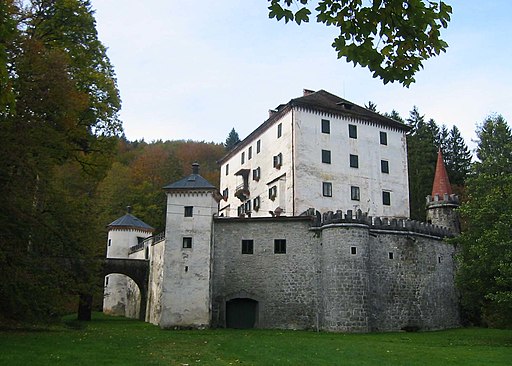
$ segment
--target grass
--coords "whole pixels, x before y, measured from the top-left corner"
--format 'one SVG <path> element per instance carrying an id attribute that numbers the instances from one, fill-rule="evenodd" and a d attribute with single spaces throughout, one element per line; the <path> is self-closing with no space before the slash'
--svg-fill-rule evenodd
<path id="1" fill-rule="evenodd" d="M 512 330 L 472 328 L 433 332 L 415 333 L 336 334 L 301 331 L 257 330 L 237 330 L 229 329 L 164 331 L 155 326 L 139 321 L 94 314 L 93 321 L 86 324 L 68 321 L 67 325 L 43 331 L 0 331 L 0 365 L 218 365 L 426 365 L 507 365 L 512 363 Z"/>

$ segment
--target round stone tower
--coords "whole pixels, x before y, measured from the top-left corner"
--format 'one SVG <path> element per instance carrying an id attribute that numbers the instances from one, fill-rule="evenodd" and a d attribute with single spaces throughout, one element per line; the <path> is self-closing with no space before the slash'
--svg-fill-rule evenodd
<path id="1" fill-rule="evenodd" d="M 167 196 L 166 233 L 165 242 L 161 305 L 161 318 L 159 323 L 162 328 L 179 327 L 190 327 L 201 328 L 210 326 L 211 302 L 210 284 L 211 272 L 213 216 L 218 213 L 218 200 L 220 196 L 215 186 L 199 175 L 199 164 L 194 163 L 191 175 L 177 182 L 164 186 Z"/>
<path id="2" fill-rule="evenodd" d="M 426 207 L 427 211 L 427 221 L 432 224 L 448 228 L 455 234 L 460 234 L 460 224 L 458 214 L 456 210 L 459 206 L 459 199 L 457 195 L 453 194 L 446 169 L 445 167 L 441 150 L 439 150 L 438 155 L 432 193 L 427 199 Z"/>
<path id="3" fill-rule="evenodd" d="M 106 258 L 128 258 L 129 254 L 130 248 L 141 243 L 154 232 L 154 228 L 150 226 L 131 214 L 131 209 L 128 205 L 126 214 L 106 226 L 108 231 L 107 253 Z M 105 277 L 103 311 L 105 314 L 126 316 L 127 292 L 128 279 L 125 275 L 117 274 L 110 274 Z"/>

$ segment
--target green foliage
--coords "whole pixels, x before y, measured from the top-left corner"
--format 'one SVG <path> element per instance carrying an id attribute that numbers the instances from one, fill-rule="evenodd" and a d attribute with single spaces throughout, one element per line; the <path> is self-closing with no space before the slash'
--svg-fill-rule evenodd
<path id="1" fill-rule="evenodd" d="M 227 152 L 231 151 L 240 141 L 239 135 L 238 134 L 235 130 L 234 128 L 233 128 L 226 139 L 225 144 L 225 148 Z"/>
<path id="2" fill-rule="evenodd" d="M 448 44 L 441 39 L 441 28 L 447 28 L 453 8 L 442 1 L 408 0 L 373 0 L 368 3 L 358 0 L 323 0 L 316 2 L 308 0 L 269 0 L 269 18 L 283 19 L 287 23 L 294 20 L 298 25 L 309 20 L 311 4 L 318 4 L 315 9 L 317 22 L 339 28 L 341 34 L 334 39 L 332 46 L 337 51 L 338 57 L 373 71 L 373 77 L 379 77 L 385 83 L 397 81 L 407 87 L 415 81 L 414 76 L 423 66 L 424 61 L 446 51 Z"/>
<path id="3" fill-rule="evenodd" d="M 256 365 L 441 365 L 508 365 L 512 355 L 510 330 L 484 329 L 480 328 L 460 329 L 433 332 L 401 333 L 349 334 L 306 331 L 253 329 L 249 330 L 228 329 L 202 330 L 162 330 L 151 324 L 119 317 L 109 317 L 94 313 L 93 321 L 85 325 L 67 320 L 66 327 L 54 328 L 50 331 L 0 331 L 0 342 L 2 349 L 0 363 L 8 365 L 51 365 L 55 364 L 106 365 Z"/>
<path id="4" fill-rule="evenodd" d="M 460 248 L 460 266 L 458 274 L 458 281 L 462 296 L 462 302 L 467 320 L 471 322 L 495 326 L 512 326 L 512 224 L 509 216 L 512 211 L 512 137 L 510 128 L 501 116 L 489 116 L 477 132 L 479 138 L 477 152 L 478 161 L 473 164 L 466 186 L 467 200 L 459 209 L 466 228 L 461 235 L 453 240 Z"/>
<path id="5" fill-rule="evenodd" d="M 371 101 L 370 100 L 366 106 L 365 104 L 365 108 L 371 111 L 378 113 L 377 109 L 377 105 Z"/>
<path id="6" fill-rule="evenodd" d="M 470 170 L 472 155 L 469 149 L 456 126 L 454 124 L 447 137 L 443 137 L 445 142 L 442 146 L 443 153 L 446 167 L 451 184 L 460 187 L 464 186 Z"/>

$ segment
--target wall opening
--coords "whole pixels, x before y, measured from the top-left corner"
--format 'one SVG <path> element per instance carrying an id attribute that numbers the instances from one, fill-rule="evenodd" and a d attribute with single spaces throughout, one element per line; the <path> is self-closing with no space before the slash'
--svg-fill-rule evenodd
<path id="1" fill-rule="evenodd" d="M 236 298 L 226 302 L 226 327 L 229 328 L 245 329 L 254 328 L 256 324 L 258 308 L 258 302 L 254 300 L 247 298 Z"/>

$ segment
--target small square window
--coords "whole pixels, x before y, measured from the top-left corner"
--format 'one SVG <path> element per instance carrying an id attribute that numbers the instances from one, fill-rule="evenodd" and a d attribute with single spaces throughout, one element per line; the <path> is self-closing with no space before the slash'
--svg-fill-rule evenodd
<path id="1" fill-rule="evenodd" d="M 380 131 L 380 144 L 383 145 L 387 145 L 387 133 L 382 131 Z"/>
<path id="2" fill-rule="evenodd" d="M 277 186 L 272 186 L 274 187 L 269 188 L 269 197 L 271 200 L 275 200 L 275 199 L 277 195 Z"/>
<path id="3" fill-rule="evenodd" d="M 279 123 L 277 127 L 277 138 L 280 138 L 282 135 L 282 123 Z"/>
<path id="4" fill-rule="evenodd" d="M 389 174 L 389 162 L 385 160 L 381 160 L 381 172 L 384 173 Z"/>
<path id="5" fill-rule="evenodd" d="M 331 151 L 329 150 L 322 150 L 322 163 L 331 164 Z"/>
<path id="6" fill-rule="evenodd" d="M 388 191 L 383 191 L 382 193 L 383 205 L 389 206 L 390 204 L 390 192 Z"/>
<path id="7" fill-rule="evenodd" d="M 286 254 L 286 239 L 275 239 L 274 242 L 274 253 L 277 254 Z"/>
<path id="8" fill-rule="evenodd" d="M 279 154 L 273 157 L 273 167 L 279 170 L 282 165 L 282 153 L 279 153 Z"/>
<path id="9" fill-rule="evenodd" d="M 349 124 L 349 136 L 350 138 L 357 139 L 357 126 L 355 125 Z"/>
<path id="10" fill-rule="evenodd" d="M 241 155 L 241 164 L 244 164 L 245 162 L 245 152 L 242 152 Z"/>
<path id="11" fill-rule="evenodd" d="M 351 186 L 351 200 L 360 201 L 360 188 L 357 186 Z"/>
<path id="12" fill-rule="evenodd" d="M 322 119 L 321 122 L 321 132 L 326 134 L 330 134 L 330 120 Z"/>
<path id="13" fill-rule="evenodd" d="M 227 176 L 229 173 L 229 164 L 226 164 L 225 169 L 225 175 Z"/>
<path id="14" fill-rule="evenodd" d="M 259 196 L 253 199 L 253 207 L 255 211 L 258 211 L 260 207 L 261 201 Z"/>
<path id="15" fill-rule="evenodd" d="M 192 237 L 183 237 L 183 248 L 192 248 Z"/>
<path id="16" fill-rule="evenodd" d="M 352 255 L 356 255 L 357 253 L 357 248 L 353 246 L 350 248 L 350 250 Z"/>
<path id="17" fill-rule="evenodd" d="M 260 180 L 261 176 L 261 171 L 260 167 L 255 168 L 257 169 L 253 169 L 253 180 L 258 181 Z"/>
<path id="18" fill-rule="evenodd" d="M 257 140 L 256 147 L 256 152 L 257 154 L 260 153 L 261 149 L 261 140 Z"/>
<path id="19" fill-rule="evenodd" d="M 394 253 L 393 252 L 389 252 L 388 254 L 388 258 L 390 259 L 394 259 Z"/>
<path id="20" fill-rule="evenodd" d="M 185 206 L 184 209 L 184 217 L 192 217 L 193 215 L 193 206 Z"/>
<path id="21" fill-rule="evenodd" d="M 357 168 L 358 168 L 358 155 L 356 155 L 350 154 L 350 167 Z"/>
<path id="22" fill-rule="evenodd" d="M 323 182 L 322 185 L 323 196 L 328 197 L 332 197 L 332 183 L 330 182 Z"/>
<path id="23" fill-rule="evenodd" d="M 252 157 L 252 147 L 253 146 L 249 147 L 248 152 L 248 159 L 249 161 Z"/>
<path id="24" fill-rule="evenodd" d="M 253 254 L 253 240 L 244 239 L 243 241 L 242 239 L 242 254 Z"/>

